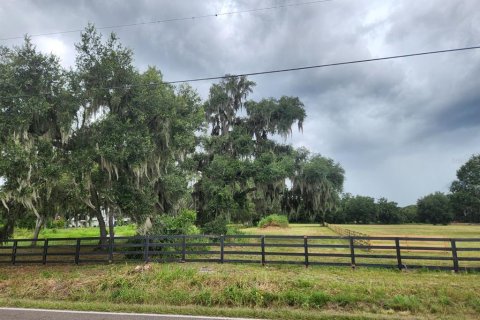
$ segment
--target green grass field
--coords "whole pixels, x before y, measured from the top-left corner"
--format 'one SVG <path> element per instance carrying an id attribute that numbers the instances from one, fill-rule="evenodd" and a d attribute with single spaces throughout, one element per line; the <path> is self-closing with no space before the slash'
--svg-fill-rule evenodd
<path id="1" fill-rule="evenodd" d="M 294 235 L 305 236 L 303 235 L 312 236 L 335 236 L 336 234 L 328 228 L 323 227 L 318 224 L 290 224 L 289 228 L 278 228 L 274 227 L 262 228 L 253 227 L 240 229 L 240 231 L 246 234 L 259 235 Z"/>
<path id="2" fill-rule="evenodd" d="M 84 228 L 65 228 L 51 229 L 45 228 L 40 231 L 39 236 L 40 239 L 65 238 L 96 237 L 99 237 L 99 228 L 93 227 L 88 227 Z M 136 231 L 136 225 L 127 225 L 125 226 L 121 226 L 115 227 L 115 236 L 131 236 L 135 235 Z M 24 229 L 20 228 L 16 228 L 14 234 L 14 239 L 31 239 L 33 236 L 33 230 Z"/>
<path id="3" fill-rule="evenodd" d="M 480 224 L 454 224 L 446 226 L 440 225 L 414 224 L 406 224 L 404 225 L 340 225 L 341 227 L 364 233 L 373 236 L 391 236 L 430 237 L 458 238 L 467 237 L 480 237 Z M 254 227 L 240 229 L 241 232 L 246 234 L 269 235 L 298 235 L 321 236 L 332 236 L 336 235 L 333 231 L 318 224 L 290 224 L 289 228 L 276 228 L 272 227 L 263 229 Z M 65 238 L 88 237 L 95 237 L 99 235 L 99 229 L 94 227 L 86 228 L 42 229 L 38 238 Z M 131 225 L 121 226 L 115 228 L 115 234 L 119 236 L 130 236 L 136 234 L 136 226 Z M 33 230 L 16 228 L 14 238 L 31 238 L 33 235 Z"/>
<path id="4" fill-rule="evenodd" d="M 457 224 L 445 225 L 412 224 L 392 225 L 338 225 L 341 227 L 360 232 L 373 236 L 385 236 L 418 237 L 433 237 L 456 238 L 480 238 L 480 224 Z"/>
<path id="5" fill-rule="evenodd" d="M 378 269 L 361 269 L 290 266 L 275 266 L 190 263 L 182 264 L 172 263 L 168 264 L 151 264 L 150 270 L 135 272 L 135 264 L 84 266 L 31 266 L 3 267 L 0 271 L 0 306 L 44 307 L 92 310 L 157 312 L 175 312 L 196 314 L 238 316 L 277 319 L 477 319 L 480 311 L 480 274 L 454 274 L 447 272 L 410 271 L 406 272 Z"/>

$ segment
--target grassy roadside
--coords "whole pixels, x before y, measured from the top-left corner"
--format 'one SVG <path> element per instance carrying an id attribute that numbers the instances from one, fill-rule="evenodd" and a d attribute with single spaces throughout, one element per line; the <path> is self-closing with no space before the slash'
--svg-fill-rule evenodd
<path id="1" fill-rule="evenodd" d="M 329 310 L 315 311 L 311 311 L 298 309 L 276 308 L 277 309 L 244 308 L 232 307 L 228 308 L 222 307 L 182 306 L 157 305 L 149 304 L 102 303 L 96 302 L 62 302 L 46 300 L 10 299 L 6 299 L 0 298 L 0 306 L 6 307 L 32 308 L 66 310 L 112 312 L 142 313 L 153 314 L 172 314 L 206 316 L 231 317 L 236 317 L 260 319 L 265 319 L 328 320 L 359 320 L 382 319 L 390 320 L 417 319 L 422 319 L 408 315 L 390 315 L 386 314 L 382 315 L 362 312 L 347 314 L 341 312 Z"/>
<path id="2" fill-rule="evenodd" d="M 297 266 L 256 266 L 188 263 L 184 264 L 152 264 L 149 270 L 136 273 L 134 264 L 90 266 L 29 266 L 7 267 L 0 269 L 0 306 L 12 306 L 111 311 L 194 314 L 282 319 L 451 319 L 476 319 L 480 310 L 480 274 L 453 274 L 446 272 L 433 272 L 417 271 L 403 272 L 379 269 L 360 269 L 313 267 L 307 269 Z"/>

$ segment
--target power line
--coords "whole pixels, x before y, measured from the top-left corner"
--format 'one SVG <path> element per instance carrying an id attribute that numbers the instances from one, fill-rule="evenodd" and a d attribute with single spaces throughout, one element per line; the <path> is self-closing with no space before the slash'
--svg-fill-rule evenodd
<path id="1" fill-rule="evenodd" d="M 216 18 L 214 17 L 226 16 L 244 13 L 252 13 L 257 12 L 277 9 L 291 7 L 295 7 L 307 5 L 311 5 L 334 1 L 336 0 L 318 0 L 314 1 L 291 3 L 280 5 L 235 11 L 220 13 L 215 13 L 203 15 L 195 16 L 183 17 L 166 19 L 149 21 L 135 23 L 114 25 L 99 27 L 95 28 L 98 30 L 107 29 L 111 29 L 126 28 L 145 25 L 154 24 L 173 22 L 185 21 L 189 21 L 197 19 Z M 57 31 L 53 32 L 34 34 L 28 36 L 32 37 L 55 35 L 66 34 L 72 33 L 81 32 L 85 29 L 72 29 L 74 30 Z M 0 41 L 23 39 L 25 36 L 16 36 L 14 37 L 0 38 Z"/>
<path id="2" fill-rule="evenodd" d="M 167 84 L 172 84 L 190 82 L 225 79 L 232 77 L 249 76 L 253 76 L 265 74 L 269 74 L 287 72 L 304 70 L 337 66 L 355 64 L 378 61 L 412 57 L 453 52 L 465 51 L 470 50 L 480 49 L 480 46 L 472 46 L 470 47 L 466 47 L 433 51 L 428 51 L 424 52 L 407 54 L 391 56 L 376 58 L 357 60 L 316 65 L 298 67 L 283 69 L 272 70 L 256 72 L 244 73 L 227 76 L 208 77 L 202 78 L 196 78 L 185 80 L 180 80 L 163 82 Z"/>
<path id="3" fill-rule="evenodd" d="M 331 63 L 298 67 L 255 72 L 243 73 L 229 75 L 195 78 L 182 80 L 166 81 L 155 83 L 117 86 L 104 88 L 100 88 L 105 90 L 122 89 L 136 87 L 153 87 L 165 84 L 177 84 L 181 83 L 194 82 L 225 79 L 244 76 L 255 76 L 259 75 L 289 72 L 313 69 L 356 64 L 389 60 L 438 54 L 457 52 L 480 49 L 480 45 L 478 46 L 473 46 L 431 51 L 429 51 L 398 55 L 367 59 L 355 60 Z M 44 93 L 40 94 L 31 95 L 11 96 L 10 97 L 4 96 L 0 96 L 0 99 L 5 99 L 24 98 L 36 96 L 48 95 L 50 93 Z"/>

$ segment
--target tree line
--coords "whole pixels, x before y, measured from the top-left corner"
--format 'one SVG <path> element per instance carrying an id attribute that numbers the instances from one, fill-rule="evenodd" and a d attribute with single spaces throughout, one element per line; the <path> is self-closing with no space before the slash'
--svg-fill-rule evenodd
<path id="1" fill-rule="evenodd" d="M 371 223 L 388 224 L 415 223 L 447 224 L 453 222 L 480 223 L 480 155 L 472 155 L 470 159 L 457 170 L 457 179 L 452 182 L 450 188 L 450 193 L 435 192 L 420 198 L 416 204 L 400 208 L 397 203 L 384 198 L 376 200 L 372 197 L 347 194 L 343 194 L 336 211 L 331 211 L 327 219 L 333 223 L 356 223 L 367 224 Z"/>
<path id="2" fill-rule="evenodd" d="M 194 222 L 206 232 L 224 232 L 228 222 L 254 224 L 269 213 L 281 213 L 297 221 L 330 221 L 380 222 L 384 220 L 408 222 L 402 218 L 393 218 L 393 203 L 383 199 L 375 205 L 376 218 L 371 220 L 368 212 L 363 217 L 351 196 L 342 196 L 345 173 L 340 164 L 329 158 L 277 141 L 291 134 L 295 126 L 301 131 L 306 117 L 305 107 L 298 97 L 283 96 L 255 101 L 248 98 L 256 84 L 245 77 L 229 76 L 211 86 L 207 100 L 203 102 L 197 92 L 187 84 L 176 86 L 164 83 L 162 74 L 155 66 L 139 72 L 133 65 L 133 52 L 121 44 L 114 33 L 105 39 L 93 26 L 87 26 L 76 46 L 75 67 L 68 69 L 62 67 L 57 56 L 39 52 L 27 37 L 22 46 L 12 48 L 0 47 L 0 220 L 0 239 L 11 237 L 14 227 L 33 220 L 36 238 L 41 227 L 56 217 L 97 217 L 99 224 L 99 236 L 114 236 L 113 221 L 115 217 L 130 217 L 139 227 L 140 234 L 155 230 L 175 232 Z M 452 187 L 465 221 L 478 217 L 478 195 L 471 196 L 477 189 L 465 185 L 459 175 L 459 182 Z"/>

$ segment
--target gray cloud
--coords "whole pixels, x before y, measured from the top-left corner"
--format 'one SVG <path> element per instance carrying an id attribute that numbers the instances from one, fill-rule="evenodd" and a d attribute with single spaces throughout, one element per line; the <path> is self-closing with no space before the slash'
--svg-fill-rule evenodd
<path id="1" fill-rule="evenodd" d="M 479 152 L 480 140 L 480 93 L 479 89 L 480 51 L 448 54 L 254 77 L 257 87 L 252 98 L 288 95 L 299 96 L 306 106 L 308 116 L 303 134 L 295 132 L 289 141 L 298 146 L 305 145 L 313 151 L 336 159 L 345 167 L 347 175 L 345 191 L 377 197 L 385 196 L 404 205 L 415 202 L 417 198 L 436 190 L 447 191 L 456 170 L 472 153 Z M 172 80 L 309 65 L 479 44 L 480 4 L 475 0 L 403 0 L 337 0 L 331 2 L 252 13 L 116 29 L 123 43 L 135 51 L 135 63 L 140 70 L 154 64 L 163 71 L 166 80 Z M 216 1 L 133 1 L 121 0 L 111 1 L 7 0 L 0 3 L 0 28 L 2 37 L 75 29 L 92 22 L 102 26 L 233 11 L 286 3 L 291 1 Z M 74 64 L 74 44 L 79 38 L 77 33 L 33 38 L 39 48 L 59 54 L 65 66 Z M 210 83 L 192 83 L 203 97 L 207 96 Z M 4 46 L 22 43 L 16 41 L 4 41 Z"/>

